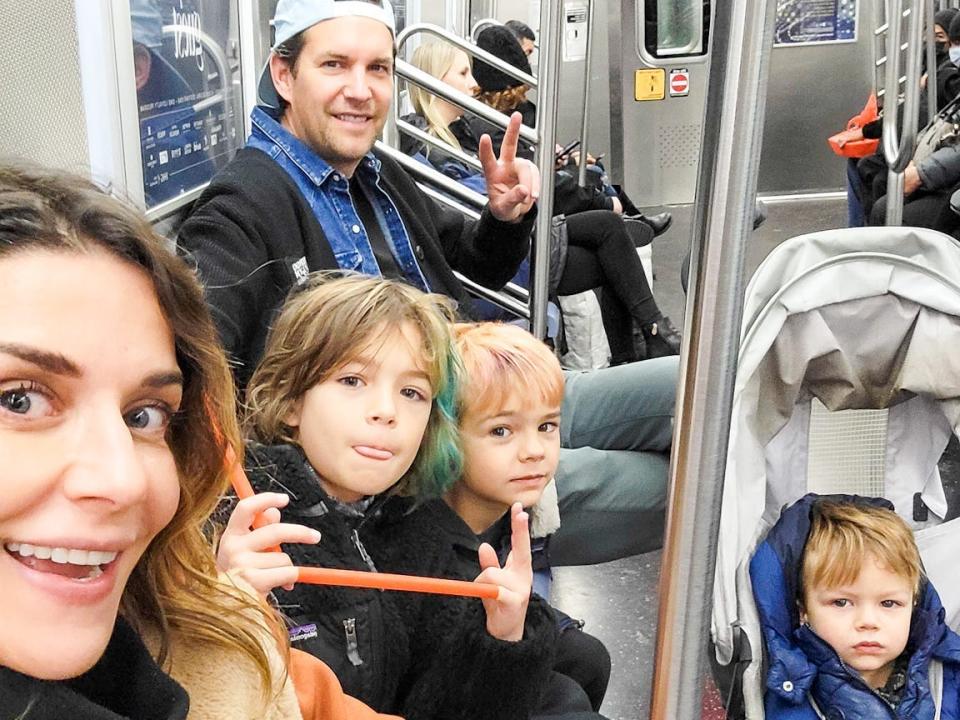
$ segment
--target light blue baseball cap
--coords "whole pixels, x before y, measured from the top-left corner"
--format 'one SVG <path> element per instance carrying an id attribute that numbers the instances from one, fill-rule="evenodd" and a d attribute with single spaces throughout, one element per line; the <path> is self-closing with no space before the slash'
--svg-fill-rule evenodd
<path id="1" fill-rule="evenodd" d="M 271 24 L 274 28 L 275 38 L 271 53 L 279 46 L 294 36 L 320 22 L 340 17 L 361 16 L 377 20 L 388 27 L 392 35 L 395 35 L 395 20 L 392 6 L 388 0 L 280 0 Z M 265 107 L 280 110 L 281 102 L 270 75 L 269 57 L 258 82 L 258 104 Z"/>

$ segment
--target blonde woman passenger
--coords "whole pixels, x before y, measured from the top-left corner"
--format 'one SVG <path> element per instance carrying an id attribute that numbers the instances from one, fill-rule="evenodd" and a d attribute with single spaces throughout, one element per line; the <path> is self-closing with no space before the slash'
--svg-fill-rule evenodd
<path id="1" fill-rule="evenodd" d="M 681 338 L 671 320 L 660 312 L 635 249 L 653 240 L 653 232 L 643 223 L 625 223 L 618 213 L 622 212 L 620 202 L 591 187 L 580 187 L 571 175 L 556 173 L 554 215 L 558 224 L 551 236 L 550 279 L 549 289 L 552 295 L 569 295 L 602 287 L 601 303 L 604 326 L 611 352 L 611 364 L 616 365 L 643 359 L 678 354 Z M 415 112 L 404 118 L 453 148 L 475 154 L 478 146 L 462 109 L 416 86 L 411 86 L 410 96 Z M 449 43 L 434 41 L 419 46 L 413 55 L 413 64 L 465 94 L 474 95 L 478 90 L 467 54 Z M 430 146 L 404 134 L 402 148 L 409 154 L 423 157 L 438 170 L 477 192 L 487 193 L 483 174 L 449 152 Z M 634 343 L 634 324 L 641 330 L 643 342 Z"/>

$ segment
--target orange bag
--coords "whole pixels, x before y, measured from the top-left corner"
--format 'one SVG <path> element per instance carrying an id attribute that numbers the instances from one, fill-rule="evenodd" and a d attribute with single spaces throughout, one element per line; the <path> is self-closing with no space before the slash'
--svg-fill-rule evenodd
<path id="1" fill-rule="evenodd" d="M 862 137 L 861 129 L 865 125 L 876 120 L 879 116 L 876 95 L 872 92 L 863 110 L 857 115 L 850 119 L 847 125 L 847 129 L 828 138 L 828 142 L 834 153 L 842 157 L 853 158 L 860 158 L 874 153 L 879 145 L 879 139 L 867 139 Z"/>

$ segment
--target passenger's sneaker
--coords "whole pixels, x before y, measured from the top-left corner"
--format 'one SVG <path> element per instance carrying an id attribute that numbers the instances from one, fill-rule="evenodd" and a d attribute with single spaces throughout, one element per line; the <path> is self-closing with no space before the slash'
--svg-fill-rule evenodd
<path id="1" fill-rule="evenodd" d="M 642 327 L 646 350 L 646 358 L 648 359 L 679 354 L 681 345 L 681 335 L 667 316 L 660 315 L 651 323 Z"/>

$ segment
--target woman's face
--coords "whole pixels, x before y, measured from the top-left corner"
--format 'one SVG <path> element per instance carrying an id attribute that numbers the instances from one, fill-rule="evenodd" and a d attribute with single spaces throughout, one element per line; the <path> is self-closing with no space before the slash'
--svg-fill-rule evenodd
<path id="1" fill-rule="evenodd" d="M 471 96 L 475 96 L 479 88 L 477 83 L 472 74 L 471 67 L 468 56 L 464 52 L 457 50 L 454 57 L 453 63 L 450 68 L 440 79 L 457 90 Z M 456 113 L 455 117 L 459 117 L 463 114 L 463 110 L 457 106 L 449 105 Z"/>
<path id="2" fill-rule="evenodd" d="M 176 360 L 173 335 L 157 302 L 151 282 L 143 271 L 100 250 L 87 253 L 29 250 L 0 259 L 0 456 L 4 465 L 0 481 L 0 618 L 0 664 L 40 679 L 65 679 L 85 672 L 100 658 L 110 638 L 126 582 L 149 542 L 172 519 L 179 502 L 179 476 L 166 437 L 167 425 L 181 402 L 182 378 Z"/>

